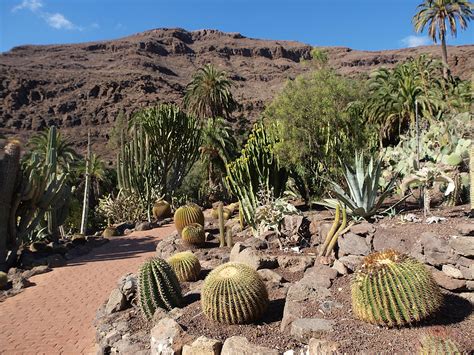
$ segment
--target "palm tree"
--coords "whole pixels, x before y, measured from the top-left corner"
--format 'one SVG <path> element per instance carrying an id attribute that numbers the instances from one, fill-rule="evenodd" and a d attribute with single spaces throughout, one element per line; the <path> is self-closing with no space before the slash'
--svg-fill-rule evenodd
<path id="1" fill-rule="evenodd" d="M 192 80 L 188 85 L 186 89 L 186 93 L 184 99 L 184 105 L 191 113 L 201 118 L 208 117 L 227 117 L 236 108 L 237 104 L 232 95 L 230 89 L 232 85 L 232 81 L 227 76 L 226 72 L 219 70 L 211 64 L 207 64 L 196 72 Z"/>
<path id="2" fill-rule="evenodd" d="M 442 60 L 444 64 L 443 74 L 445 79 L 448 79 L 449 72 L 446 43 L 447 26 L 445 22 L 448 22 L 450 32 L 454 38 L 457 34 L 457 25 L 463 30 L 467 28 L 467 23 L 474 18 L 473 13 L 473 4 L 466 0 L 426 0 L 416 8 L 420 9 L 413 18 L 414 27 L 417 32 L 422 32 L 428 25 L 428 33 L 432 40 L 437 43 L 438 38 L 441 42 L 442 56 Z"/>

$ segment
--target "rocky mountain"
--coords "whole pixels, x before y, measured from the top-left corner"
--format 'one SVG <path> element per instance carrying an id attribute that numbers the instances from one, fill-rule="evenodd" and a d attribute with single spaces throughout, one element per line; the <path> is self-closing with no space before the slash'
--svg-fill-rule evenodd
<path id="1" fill-rule="evenodd" d="M 160 101 L 181 103 L 185 88 L 198 68 L 209 62 L 228 72 L 235 84 L 234 96 L 243 105 L 238 117 L 254 119 L 282 87 L 286 81 L 309 69 L 301 62 L 309 58 L 311 46 L 298 42 L 251 39 L 236 33 L 225 33 L 214 30 L 187 31 L 182 29 L 155 29 L 116 40 L 64 45 L 20 46 L 0 55 L 0 132 L 17 135 L 23 138 L 54 123 L 82 149 L 85 145 L 87 129 L 91 128 L 96 151 L 108 153 L 105 147 L 109 131 L 120 111 L 130 114 L 140 108 Z M 369 72 L 380 66 L 392 66 L 399 62 L 422 53 L 429 53 L 438 56 L 439 48 L 432 46 L 405 49 L 381 51 L 361 51 L 338 47 L 328 47 L 329 61 L 340 73 L 350 75 Z M 450 63 L 453 73 L 464 78 L 469 78 L 473 71 L 474 45 L 449 47 Z"/>

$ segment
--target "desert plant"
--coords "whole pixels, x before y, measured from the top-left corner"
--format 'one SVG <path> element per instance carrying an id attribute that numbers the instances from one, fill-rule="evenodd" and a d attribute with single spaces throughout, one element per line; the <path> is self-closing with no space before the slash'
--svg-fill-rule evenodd
<path id="1" fill-rule="evenodd" d="M 258 320 L 264 313 L 268 305 L 268 294 L 264 283 L 259 274 L 248 265 L 239 263 L 226 263 L 213 270 L 206 278 L 202 287 L 201 300 L 202 308 L 205 315 L 210 319 L 220 323 L 233 324 L 239 324 L 252 322 Z"/>
<path id="2" fill-rule="evenodd" d="M 82 213 L 81 222 L 80 233 L 84 235 L 86 234 L 87 222 L 88 213 L 89 209 L 89 204 L 91 176 L 90 172 L 91 154 L 91 145 L 90 128 L 88 134 L 88 138 L 86 158 L 85 177 L 85 183 L 83 200 Z"/>
<path id="3" fill-rule="evenodd" d="M 470 172 L 469 170 L 470 178 L 470 199 L 471 215 L 474 216 L 474 143 L 473 143 L 470 150 Z"/>
<path id="4" fill-rule="evenodd" d="M 352 296 L 352 308 L 355 316 L 364 321 L 389 327 L 406 325 L 429 317 L 439 309 L 442 303 L 442 295 L 439 287 L 436 283 L 431 274 L 424 265 L 413 258 L 393 250 L 372 253 L 364 258 L 363 262 L 353 277 L 351 288 Z"/>
<path id="5" fill-rule="evenodd" d="M 324 242 L 320 249 L 319 256 L 330 256 L 333 249 L 337 241 L 339 236 L 343 234 L 346 230 L 352 226 L 353 222 L 352 221 L 347 228 L 347 216 L 346 209 L 343 205 L 342 210 L 342 221 L 339 221 L 340 217 L 340 206 L 341 205 L 337 204 L 336 208 L 334 221 L 332 226 L 328 233 Z"/>
<path id="6" fill-rule="evenodd" d="M 423 355 L 453 355 L 462 354 L 455 342 L 449 338 L 442 336 L 432 335 L 430 334 L 425 336 L 421 339 L 421 343 L 419 349 L 418 354 Z"/>
<path id="7" fill-rule="evenodd" d="M 185 227 L 191 224 L 196 223 L 200 224 L 200 225 L 204 226 L 204 216 L 202 211 L 200 207 L 196 204 L 192 203 L 189 203 L 180 207 L 175 211 L 174 218 L 174 222 L 177 230 L 180 235 Z"/>
<path id="8" fill-rule="evenodd" d="M 183 282 L 194 281 L 198 281 L 201 270 L 201 266 L 197 257 L 193 253 L 189 251 L 184 252 L 176 253 L 166 260 L 175 273 L 179 281 Z"/>
<path id="9" fill-rule="evenodd" d="M 171 205 L 166 201 L 162 199 L 158 199 L 155 203 L 152 210 L 154 218 L 158 219 L 162 219 L 171 217 L 172 216 Z"/>
<path id="10" fill-rule="evenodd" d="M 102 234 L 102 236 L 106 237 L 108 238 L 113 237 L 118 235 L 117 229 L 113 226 L 109 226 L 105 228 Z"/>
<path id="11" fill-rule="evenodd" d="M 190 223 L 184 227 L 181 233 L 182 238 L 185 243 L 192 245 L 201 245 L 205 243 L 205 233 L 204 228 L 201 224 L 197 223 Z"/>
<path id="12" fill-rule="evenodd" d="M 119 192 L 117 196 L 107 195 L 99 199 L 99 203 L 97 207 L 97 213 L 105 220 L 107 224 L 126 222 L 134 222 L 143 220 L 147 218 L 147 214 L 140 201 L 137 195 L 129 193 L 125 190 Z"/>
<path id="13" fill-rule="evenodd" d="M 155 257 L 144 262 L 139 269 L 138 282 L 138 291 L 139 305 L 143 315 L 147 319 L 151 319 L 157 308 L 161 308 L 167 311 L 180 306 L 182 303 L 181 287 L 175 273 L 169 264 L 162 259 Z"/>
<path id="14" fill-rule="evenodd" d="M 8 276 L 6 272 L 0 271 L 0 290 L 5 288 L 7 286 L 8 282 Z"/>
<path id="15" fill-rule="evenodd" d="M 355 161 L 353 166 L 345 165 L 345 172 L 344 176 L 349 190 L 347 193 L 339 184 L 331 181 L 332 191 L 338 200 L 345 205 L 347 209 L 347 213 L 357 217 L 368 218 L 376 214 L 385 199 L 391 191 L 396 181 L 396 176 L 392 177 L 391 181 L 387 185 L 378 197 L 379 183 L 382 173 L 382 159 L 375 159 L 371 158 L 367 166 L 362 153 L 355 153 Z M 331 207 L 335 206 L 338 202 L 327 198 L 324 202 Z"/>

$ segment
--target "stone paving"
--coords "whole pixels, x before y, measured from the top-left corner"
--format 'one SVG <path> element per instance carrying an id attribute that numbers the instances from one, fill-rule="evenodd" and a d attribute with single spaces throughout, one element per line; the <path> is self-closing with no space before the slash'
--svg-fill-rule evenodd
<path id="1" fill-rule="evenodd" d="M 67 266 L 54 269 L 50 272 L 32 277 L 30 281 L 36 284 L 26 289 L 21 293 L 0 303 L 0 354 L 94 354 L 95 330 L 93 326 L 96 310 L 108 297 L 120 276 L 128 272 L 135 272 L 144 259 L 153 255 L 157 241 L 173 232 L 175 225 L 167 225 L 147 232 L 136 232 L 128 236 L 114 238 L 108 243 L 92 250 L 89 254 L 70 260 Z"/>

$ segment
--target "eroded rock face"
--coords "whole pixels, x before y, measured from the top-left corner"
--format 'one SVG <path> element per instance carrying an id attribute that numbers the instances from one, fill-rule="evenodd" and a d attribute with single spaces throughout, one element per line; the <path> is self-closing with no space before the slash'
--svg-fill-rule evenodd
<path id="1" fill-rule="evenodd" d="M 152 328 L 150 341 L 151 345 L 151 355 L 173 355 L 181 352 L 183 345 L 183 337 L 185 332 L 182 328 L 174 319 L 170 318 L 163 318 Z"/>
<path id="2" fill-rule="evenodd" d="M 188 345 L 184 345 L 182 352 L 182 355 L 220 355 L 222 347 L 222 342 L 218 340 L 208 338 L 203 335 L 195 340 L 192 344 Z"/>

